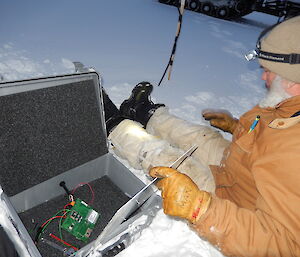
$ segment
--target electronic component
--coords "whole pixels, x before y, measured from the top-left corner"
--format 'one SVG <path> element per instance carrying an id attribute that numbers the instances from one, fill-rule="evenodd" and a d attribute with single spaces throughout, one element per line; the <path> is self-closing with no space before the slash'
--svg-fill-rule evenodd
<path id="1" fill-rule="evenodd" d="M 76 198 L 75 204 L 66 215 L 66 217 L 63 223 L 62 224 L 62 228 L 70 233 L 80 240 L 86 242 L 90 236 L 94 228 L 99 217 L 99 213 L 83 201 L 78 198 L 77 200 Z"/>
<path id="2" fill-rule="evenodd" d="M 74 254 L 75 252 L 75 251 L 72 247 L 68 248 L 65 248 L 53 242 L 48 240 L 45 238 L 41 238 L 41 242 L 42 242 L 54 248 L 55 249 L 60 251 L 64 253 L 64 256 L 70 256 Z"/>

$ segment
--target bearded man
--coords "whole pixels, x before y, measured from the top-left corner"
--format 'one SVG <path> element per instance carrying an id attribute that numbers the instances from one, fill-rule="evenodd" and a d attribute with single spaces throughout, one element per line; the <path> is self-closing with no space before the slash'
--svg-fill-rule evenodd
<path id="1" fill-rule="evenodd" d="M 263 71 L 262 77 L 268 90 L 267 95 L 254 108 L 237 119 L 226 113 L 204 112 L 203 117 L 210 121 L 211 125 L 233 134 L 231 142 L 225 139 L 214 129 L 204 126 L 189 123 L 169 114 L 168 109 L 160 105 L 155 105 L 149 98 L 152 88 L 151 83 L 143 82 L 134 89 L 131 97 L 121 105 L 120 110 L 123 115 L 139 122 L 126 119 L 109 128 L 109 137 L 118 155 L 127 159 L 133 167 L 150 170 L 150 176 L 162 178 L 157 185 L 162 191 L 163 209 L 166 214 L 186 219 L 199 235 L 218 247 L 225 256 L 300 256 L 300 191 L 298 191 L 300 180 L 300 16 L 285 21 L 274 27 L 259 38 L 256 53 Z M 167 168 L 178 156 L 193 145 L 197 144 L 198 148 L 192 157 L 187 158 L 178 170 Z"/>

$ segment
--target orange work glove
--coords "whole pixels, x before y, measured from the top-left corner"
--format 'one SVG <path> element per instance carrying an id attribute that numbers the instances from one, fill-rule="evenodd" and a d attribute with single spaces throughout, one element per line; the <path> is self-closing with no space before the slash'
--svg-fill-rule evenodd
<path id="1" fill-rule="evenodd" d="M 168 214 L 168 215 L 180 217 L 186 219 L 192 223 L 196 223 L 199 219 L 207 210 L 210 204 L 211 199 L 211 195 L 205 191 L 201 191 L 193 181 L 186 174 L 181 173 L 174 169 L 166 167 L 155 167 L 150 170 L 150 175 L 153 177 L 164 178 L 157 183 L 157 187 L 162 191 L 163 205 L 164 213 Z"/>
<path id="2" fill-rule="evenodd" d="M 238 119 L 233 118 L 231 114 L 230 113 L 222 112 L 206 111 L 202 113 L 202 114 L 205 120 L 206 120 L 210 121 L 210 125 L 214 127 L 218 128 L 226 132 L 233 134 L 234 131 L 238 123 Z"/>

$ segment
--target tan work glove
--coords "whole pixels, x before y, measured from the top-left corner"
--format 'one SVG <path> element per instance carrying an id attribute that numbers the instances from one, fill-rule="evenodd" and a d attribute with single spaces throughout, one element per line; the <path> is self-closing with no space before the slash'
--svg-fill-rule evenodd
<path id="1" fill-rule="evenodd" d="M 205 120 L 206 120 L 210 121 L 210 125 L 214 127 L 218 128 L 224 131 L 225 132 L 230 132 L 232 135 L 238 123 L 238 119 L 233 118 L 231 114 L 229 113 L 224 112 L 204 111 L 202 114 Z"/>
<path id="2" fill-rule="evenodd" d="M 164 213 L 168 214 L 168 215 L 180 217 L 186 219 L 192 223 L 196 223 L 199 219 L 207 210 L 210 204 L 211 199 L 211 195 L 204 191 L 199 190 L 196 184 L 186 175 L 181 173 L 174 169 L 166 167 L 155 167 L 150 170 L 150 175 L 153 177 L 164 178 L 157 183 L 157 187 L 162 191 L 163 205 Z"/>

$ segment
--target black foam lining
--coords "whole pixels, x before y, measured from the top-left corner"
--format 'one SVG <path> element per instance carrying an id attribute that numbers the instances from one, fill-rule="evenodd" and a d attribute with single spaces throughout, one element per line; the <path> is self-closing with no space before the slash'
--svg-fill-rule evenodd
<path id="1" fill-rule="evenodd" d="M 114 214 L 122 205 L 126 203 L 129 199 L 107 176 L 103 177 L 90 183 L 95 193 L 95 199 L 91 206 L 99 212 L 100 216 L 95 228 L 92 233 L 90 239 L 87 243 L 78 240 L 66 231 L 62 230 L 63 239 L 67 242 L 79 248 L 83 247 L 86 244 L 96 239 L 97 237 L 105 227 Z M 62 209 L 68 202 L 66 195 L 62 195 L 45 203 L 35 207 L 19 215 L 25 226 L 31 235 L 33 240 L 35 237 L 37 228 L 48 219 L 52 217 L 56 212 Z M 43 235 L 43 237 L 59 245 L 64 246 L 49 236 L 49 233 L 53 233 L 54 235 L 59 236 L 58 226 L 60 219 L 54 219 L 47 227 Z M 43 257 L 58 256 L 64 256 L 61 252 L 56 250 L 43 242 L 39 242 L 37 246 Z M 88 185 L 81 186 L 75 192 L 75 198 L 79 198 L 87 203 L 89 203 L 91 199 L 91 193 Z"/>
<path id="2" fill-rule="evenodd" d="M 95 86 L 93 80 L 84 81 L 73 83 L 42 89 L 14 94 L 0 97 L 0 183 L 7 195 L 11 196 L 42 182 L 61 173 L 85 163 L 107 153 L 106 136 L 102 126 Z"/>

